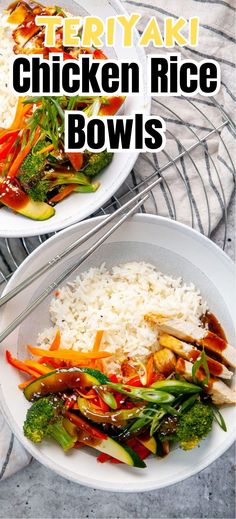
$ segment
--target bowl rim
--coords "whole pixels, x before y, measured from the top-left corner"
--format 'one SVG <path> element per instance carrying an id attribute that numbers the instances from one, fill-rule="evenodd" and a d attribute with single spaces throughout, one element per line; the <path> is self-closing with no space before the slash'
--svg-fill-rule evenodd
<path id="1" fill-rule="evenodd" d="M 87 487 L 112 492 L 141 492 L 154 490 L 167 487 L 180 482 L 200 472 L 211 464 L 217 459 L 233 444 L 236 439 L 236 429 L 229 432 L 220 447 L 209 456 L 202 460 L 202 462 L 187 469 L 183 469 L 184 473 L 178 474 L 171 478 L 167 484 L 166 481 L 156 484 L 152 481 L 134 482 L 123 485 L 119 483 L 114 489 L 114 482 L 101 482 L 97 479 L 83 477 L 83 481 L 79 480 L 72 471 L 66 474 L 64 470 L 59 466 L 52 464 L 51 460 L 24 438 L 21 430 L 17 423 L 8 416 L 8 407 L 7 402 L 4 397 L 2 389 L 0 384 L 0 402 L 2 409 L 3 415 L 12 431 L 27 451 L 38 461 L 44 466 L 55 472 L 61 476 L 69 480 Z M 144 221 L 158 225 L 158 222 L 164 223 L 168 227 L 175 227 L 183 231 L 189 235 L 195 235 L 196 238 L 211 247 L 222 259 L 233 273 L 235 269 L 234 263 L 220 247 L 205 236 L 184 224 L 171 219 L 156 215 L 147 214 L 137 214 L 131 217 L 130 221 L 134 220 L 138 222 Z M 101 216 L 79 222 L 72 226 L 64 229 L 41 244 L 25 259 L 4 288 L 3 295 L 5 295 L 9 289 L 13 288 L 19 272 L 37 253 L 39 249 L 46 247 L 48 243 L 62 238 L 65 234 L 78 227 L 82 228 L 87 225 L 92 221 L 96 223 L 101 220 L 106 218 L 106 216 Z"/>

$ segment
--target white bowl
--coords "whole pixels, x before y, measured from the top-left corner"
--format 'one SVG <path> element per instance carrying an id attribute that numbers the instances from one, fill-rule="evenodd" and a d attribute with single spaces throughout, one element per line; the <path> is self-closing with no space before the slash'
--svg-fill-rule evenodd
<path id="1" fill-rule="evenodd" d="M 23 237 L 39 235 L 56 231 L 71 225 L 87 217 L 101 208 L 119 188 L 125 180 L 132 169 L 137 159 L 139 153 L 129 151 L 115 154 L 111 163 L 97 178 L 101 182 L 101 186 L 95 193 L 85 194 L 75 193 L 56 205 L 56 214 L 50 219 L 42 222 L 34 221 L 15 213 L 7 208 L 0 208 L 0 237 Z M 104 18 L 127 12 L 125 10 L 118 0 L 60 0 L 58 3 L 74 15 L 92 15 Z M 146 77 L 144 73 L 143 78 L 143 92 L 138 95 L 127 97 L 122 110 L 122 115 L 135 115 L 135 113 L 143 113 L 147 115 L 150 111 L 150 98 L 147 93 Z M 113 48 L 107 49 L 107 56 L 122 59 L 131 59 L 131 51 L 129 47 L 125 48 L 121 44 L 120 30 L 117 30 L 116 43 Z M 137 45 L 138 35 L 136 32 L 132 49 L 132 59 L 139 61 L 144 70 L 146 60 L 145 53 L 143 49 Z M 9 0 L 4 0 L 1 4 L 1 9 L 6 8 L 9 4 Z M 44 0 L 44 4 L 52 4 L 51 0 Z"/>
<path id="2" fill-rule="evenodd" d="M 226 405 L 222 411 L 228 428 L 226 434 L 215 424 L 212 432 L 199 448 L 187 452 L 177 449 L 164 459 L 150 458 L 147 462 L 147 468 L 142 470 L 121 465 L 99 464 L 93 451 L 85 448 L 66 455 L 55 445 L 45 443 L 37 447 L 23 437 L 22 426 L 28 406 L 27 402 L 17 386 L 23 379 L 19 373 L 4 361 L 4 349 L 10 349 L 14 355 L 26 356 L 24 344 L 34 343 L 38 331 L 49 324 L 48 311 L 49 297 L 24 323 L 3 342 L 1 350 L 0 376 L 1 386 L 1 401 L 5 416 L 13 431 L 28 451 L 41 463 L 67 478 L 84 485 L 110 491 L 141 491 L 161 488 L 180 481 L 196 473 L 207 466 L 222 454 L 233 442 L 235 438 L 236 409 Z M 234 266 L 230 259 L 212 242 L 197 232 L 183 225 L 167 219 L 150 215 L 137 215 L 123 225 L 79 270 L 84 270 L 93 265 L 98 266 L 105 261 L 109 267 L 123 262 L 135 260 L 151 262 L 162 272 L 176 276 L 182 276 L 186 282 L 192 281 L 200 290 L 208 302 L 211 311 L 217 315 L 225 330 L 229 341 L 234 344 L 235 339 L 233 322 L 235 317 L 234 276 Z M 95 225 L 97 220 L 91 219 L 60 232 L 38 248 L 27 258 L 11 279 L 5 292 L 13 287 L 50 258 L 63 249 L 73 240 Z M 0 326 L 1 330 L 35 297 L 69 264 L 79 257 L 75 252 L 54 271 L 47 274 L 6 305 L 3 312 Z"/>

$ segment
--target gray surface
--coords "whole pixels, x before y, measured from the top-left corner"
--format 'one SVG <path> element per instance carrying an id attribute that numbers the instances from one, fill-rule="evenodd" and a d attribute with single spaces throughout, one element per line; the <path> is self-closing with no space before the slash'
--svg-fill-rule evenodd
<path id="1" fill-rule="evenodd" d="M 234 469 L 233 465 L 234 451 L 232 447 L 225 455 L 199 474 L 179 484 L 158 491 L 136 494 L 113 494 L 85 488 L 69 482 L 45 469 L 35 461 L 23 471 L 1 484 L 1 518 L 8 518 L 128 518 L 215 518 L 234 519 Z"/>
<path id="2" fill-rule="evenodd" d="M 58 518 L 117 518 L 212 518 L 235 519 L 235 450 L 232 446 L 223 456 L 206 469 L 197 475 L 171 487 L 146 493 L 120 494 L 103 492 L 79 486 L 60 477 L 33 461 L 28 467 L 11 478 L 1 483 L 0 492 L 0 517 L 8 519 L 13 518 L 43 518 L 47 519 Z M 235 207 L 232 202 L 229 209 L 229 217 L 228 238 L 226 251 L 233 260 L 235 256 L 235 222 L 234 217 Z M 222 245 L 223 230 L 221 224 L 212 237 L 217 244 Z"/>

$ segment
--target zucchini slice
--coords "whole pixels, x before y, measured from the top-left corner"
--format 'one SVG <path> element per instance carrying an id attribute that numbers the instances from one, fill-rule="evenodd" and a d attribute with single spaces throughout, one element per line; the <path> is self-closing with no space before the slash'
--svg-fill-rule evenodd
<path id="1" fill-rule="evenodd" d="M 151 453 L 156 454 L 157 454 L 157 448 L 158 450 L 157 443 L 156 439 L 152 436 L 147 437 L 149 436 L 144 437 L 140 436 L 141 437 L 137 437 L 137 440 L 151 452 Z"/>
<path id="2" fill-rule="evenodd" d="M 27 400 L 32 401 L 52 393 L 56 393 L 63 392 L 69 389 L 90 387 L 97 385 L 106 384 L 109 380 L 106 376 L 99 371 L 87 368 L 72 367 L 74 368 L 62 368 L 51 372 L 38 378 L 27 386 L 24 390 L 24 394 Z"/>
<path id="3" fill-rule="evenodd" d="M 130 466 L 141 468 L 145 468 L 147 466 L 144 462 L 130 447 L 122 445 L 109 436 L 105 439 L 101 440 L 98 444 L 94 445 L 93 443 L 86 442 L 86 445 L 90 446 L 94 448 L 103 453 L 105 453 L 118 460 Z"/>

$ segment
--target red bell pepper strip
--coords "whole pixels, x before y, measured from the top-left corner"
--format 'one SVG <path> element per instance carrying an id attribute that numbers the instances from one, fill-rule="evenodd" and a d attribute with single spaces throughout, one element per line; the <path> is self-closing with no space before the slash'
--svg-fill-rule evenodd
<path id="1" fill-rule="evenodd" d="M 10 138 L 14 137 L 16 138 L 17 134 L 18 136 L 19 130 L 10 130 L 8 131 L 4 131 L 3 134 L 0 134 L 0 144 L 2 144 Z"/>
<path id="2" fill-rule="evenodd" d="M 5 145 L 2 145 L 0 151 L 0 160 L 1 160 L 5 159 L 13 147 L 14 144 L 16 139 L 15 140 L 15 136 L 11 136 L 13 137 L 10 137 Z"/>
<path id="3" fill-rule="evenodd" d="M 98 395 L 98 400 L 99 406 L 102 410 L 103 411 L 105 412 L 110 411 L 110 410 L 109 406 L 105 403 L 99 394 Z"/>
<path id="4" fill-rule="evenodd" d="M 99 111 L 99 115 L 115 115 L 125 101 L 125 96 L 114 96 L 112 97 L 107 97 L 106 99 L 106 103 L 102 104 Z"/>
<path id="5" fill-rule="evenodd" d="M 136 453 L 139 457 L 143 460 L 149 456 L 150 455 L 150 451 L 143 445 L 139 444 L 135 438 L 134 440 L 127 441 L 127 445 L 129 445 Z"/>
<path id="6" fill-rule="evenodd" d="M 73 447 L 74 448 L 78 449 L 84 446 L 84 443 L 77 441 L 76 441 Z"/>
<path id="7" fill-rule="evenodd" d="M 119 380 L 116 374 L 113 374 L 109 376 L 110 381 L 114 383 L 119 383 Z"/>
<path id="8" fill-rule="evenodd" d="M 107 57 L 104 52 L 98 49 L 96 49 L 93 53 L 93 58 L 95 59 L 106 60 L 107 58 Z"/>
<path id="9" fill-rule="evenodd" d="M 36 378 L 37 378 L 39 374 L 34 370 L 26 365 L 21 361 L 13 357 L 12 356 L 11 354 L 7 349 L 6 354 L 6 359 L 8 363 L 17 369 L 30 375 Z"/>
<path id="10" fill-rule="evenodd" d="M 128 383 L 126 384 L 136 387 L 143 387 L 143 384 L 142 384 L 140 379 L 138 375 L 125 382 Z"/>
<path id="11" fill-rule="evenodd" d="M 97 461 L 101 462 L 99 463 L 104 463 L 111 460 L 112 458 L 111 456 L 105 453 L 102 453 L 97 457 Z"/>
<path id="12" fill-rule="evenodd" d="M 66 60 L 73 59 L 73 58 L 70 54 L 63 51 L 63 50 L 56 47 L 49 47 L 44 49 L 47 50 L 52 53 L 63 53 L 63 59 Z"/>
<path id="13" fill-rule="evenodd" d="M 87 432 L 89 434 L 93 437 L 100 439 L 106 439 L 107 435 L 103 433 L 78 416 L 68 411 L 65 412 L 65 417 L 69 419 L 77 428 Z"/>
<path id="14" fill-rule="evenodd" d="M 105 453 L 101 453 L 97 458 L 97 461 L 101 463 L 109 462 L 115 464 L 119 464 L 123 463 L 119 460 Z"/>
<path id="15" fill-rule="evenodd" d="M 73 167 L 76 171 L 80 171 L 83 165 L 84 158 L 84 154 L 81 152 L 68 152 L 67 155 Z"/>
<path id="16" fill-rule="evenodd" d="M 136 440 L 135 439 L 132 443 L 127 442 L 127 443 L 136 453 L 143 460 L 149 456 L 150 452 L 145 446 L 141 445 L 140 446 Z M 121 461 L 116 459 L 105 453 L 101 453 L 97 458 L 97 462 L 98 461 L 101 463 L 109 462 L 113 464 L 118 464 L 122 463 Z"/>

